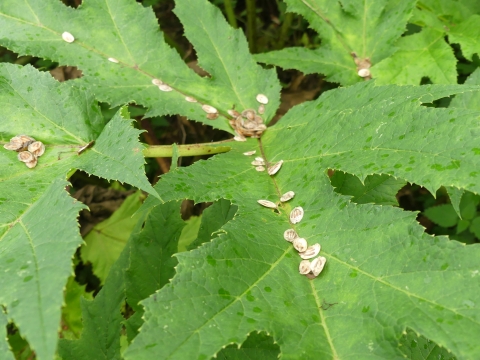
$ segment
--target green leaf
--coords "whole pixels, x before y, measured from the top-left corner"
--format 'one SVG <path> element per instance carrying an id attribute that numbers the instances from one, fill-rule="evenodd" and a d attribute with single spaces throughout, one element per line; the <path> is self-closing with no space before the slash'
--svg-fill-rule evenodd
<path id="1" fill-rule="evenodd" d="M 363 358 L 391 359 L 403 356 L 397 342 L 407 327 L 463 358 L 478 358 L 480 354 L 476 341 L 480 333 L 478 304 L 480 295 L 476 289 L 480 283 L 478 264 L 479 246 L 466 246 L 445 237 L 431 237 L 416 221 L 416 214 L 392 207 L 351 203 L 347 197 L 333 192 L 326 169 L 347 171 L 364 179 L 373 172 L 386 173 L 435 190 L 441 185 L 452 185 L 471 190 L 480 186 L 467 175 L 479 163 L 471 149 L 477 141 L 479 111 L 425 107 L 419 105 L 461 91 L 478 91 L 478 87 L 458 86 L 375 86 L 371 81 L 361 84 L 324 93 L 319 99 L 293 108 L 274 126 L 267 130 L 259 141 L 254 139 L 232 145 L 232 151 L 165 175 L 156 186 L 163 200 L 190 198 L 198 203 L 223 198 L 239 207 L 235 217 L 223 226 L 221 235 L 192 251 L 179 254 L 175 277 L 155 295 L 143 301 L 145 322 L 138 335 L 124 354 L 126 359 L 176 358 L 211 358 L 227 344 L 241 344 L 252 331 L 264 331 L 271 335 L 285 358 Z M 300 257 L 282 235 L 291 227 L 311 245 L 318 242 L 322 245 L 321 255 L 327 257 L 327 266 L 317 278 L 310 280 L 298 273 Z M 255 170 L 245 152 L 250 150 L 263 154 L 268 162 L 284 161 L 282 169 L 273 177 Z M 256 200 L 264 199 L 276 202 L 285 191 L 295 191 L 295 198 L 279 206 L 277 211 L 260 206 Z M 300 223 L 291 226 L 288 215 L 295 206 L 302 206 L 306 213 Z"/>
<path id="2" fill-rule="evenodd" d="M 73 9 L 56 0 L 35 0 L 28 3 L 19 3 L 13 0 L 8 0 L 0 2 L 0 44 L 21 54 L 38 56 L 56 61 L 63 65 L 74 65 L 82 70 L 83 77 L 77 81 L 94 88 L 99 100 L 118 106 L 132 101 L 148 108 L 147 117 L 168 114 L 179 114 L 229 132 L 233 132 L 228 122 L 227 110 L 234 105 L 241 109 L 258 107 L 255 97 L 259 93 L 266 94 L 272 101 L 266 109 L 266 119 L 272 118 L 278 105 L 280 87 L 274 70 L 264 70 L 254 62 L 248 52 L 248 47 L 241 31 L 230 28 L 220 11 L 206 0 L 186 0 L 178 2 L 175 10 L 199 56 L 199 61 L 212 76 L 203 78 L 194 73 L 184 62 L 175 50 L 165 43 L 152 9 L 144 7 L 132 0 L 93 0 L 86 2 L 77 9 Z M 220 111 L 221 115 L 216 121 L 208 120 L 200 104 L 210 104 Z M 152 83 L 152 79 L 158 79 L 169 85 L 174 91 L 164 92 Z M 71 43 L 64 42 L 61 34 L 66 31 L 74 35 L 75 41 Z M 185 102 L 185 96 L 195 97 L 200 103 Z M 108 61 L 109 57 L 115 59 L 118 63 Z"/>
<path id="3" fill-rule="evenodd" d="M 460 219 L 462 219 L 462 215 L 460 209 L 460 204 L 462 197 L 463 196 L 465 192 L 463 189 L 459 189 L 454 187 L 446 187 L 447 192 L 450 198 L 451 204 L 456 213 Z"/>
<path id="4" fill-rule="evenodd" d="M 426 216 L 435 223 L 441 226 L 446 228 L 451 227 L 457 225 L 459 219 L 457 214 L 451 204 L 444 204 L 440 205 L 426 209 L 423 213 Z"/>
<path id="5" fill-rule="evenodd" d="M 462 51 L 463 56 L 468 60 L 472 61 L 474 53 L 479 54 L 480 52 L 480 30 L 478 26 L 480 19 L 479 15 L 474 14 L 468 18 L 468 19 L 454 27 L 452 27 L 448 35 L 450 43 L 456 43 L 460 44 Z"/>
<path id="6" fill-rule="evenodd" d="M 453 107 L 457 108 L 477 110 L 480 110 L 480 92 L 467 92 L 462 94 L 457 94 L 452 100 L 449 107 L 453 108 Z M 471 85 L 480 85 L 480 68 L 477 68 L 468 78 L 464 84 Z M 480 152 L 480 146 L 479 149 Z"/>
<path id="7" fill-rule="evenodd" d="M 460 234 L 461 233 L 467 229 L 468 229 L 470 225 L 470 221 L 461 219 L 458 222 L 456 230 L 456 234 Z"/>
<path id="8" fill-rule="evenodd" d="M 335 188 L 335 191 L 341 194 L 352 196 L 352 201 L 358 204 L 374 203 L 380 205 L 391 205 L 398 206 L 398 202 L 396 198 L 396 194 L 406 184 L 405 180 L 397 179 L 387 175 L 370 175 L 366 177 L 363 184 L 359 178 L 350 174 L 340 171 L 336 171 L 330 179 L 332 184 Z"/>
<path id="9" fill-rule="evenodd" d="M 356 53 L 360 61 L 368 59 L 371 64 L 375 64 L 391 55 L 396 49 L 394 43 L 403 33 L 416 1 L 406 1 L 370 0 L 360 3 L 356 1 L 346 0 L 341 2 L 334 2 L 326 0 L 286 0 L 287 6 L 287 11 L 300 14 L 309 21 L 311 27 L 318 32 L 322 40 L 321 46 L 315 50 L 308 50 L 296 48 L 285 49 L 255 56 L 257 61 L 311 73 L 315 72 L 325 74 L 328 81 L 337 82 L 343 85 L 353 84 L 362 80 L 357 74 L 357 68 L 352 53 Z"/>
<path id="10" fill-rule="evenodd" d="M 14 356 L 13 355 L 9 350 L 9 345 L 7 341 L 7 331 L 6 327 L 8 322 L 6 314 L 2 311 L 0 311 L 0 329 L 2 329 L 2 331 L 0 335 L 0 351 L 5 360 L 14 360 Z"/>
<path id="11" fill-rule="evenodd" d="M 472 233 L 474 233 L 478 240 L 479 238 L 480 240 L 480 217 L 475 217 L 471 222 L 469 229 Z"/>
<path id="12" fill-rule="evenodd" d="M 462 218 L 468 220 L 472 220 L 476 214 L 477 212 L 477 207 L 480 202 L 480 196 L 472 193 L 470 192 L 465 192 L 462 197 L 460 204 L 460 212 L 462 216 Z"/>
<path id="13" fill-rule="evenodd" d="M 190 245 L 197 237 L 198 233 L 202 220 L 202 216 L 192 216 L 187 220 L 185 221 L 186 225 L 183 229 L 179 240 L 178 251 L 179 252 L 187 251 L 187 249 Z"/>
<path id="14" fill-rule="evenodd" d="M 371 70 L 373 78 L 377 79 L 377 84 L 420 84 L 422 77 L 428 77 L 433 83 L 444 84 L 453 84 L 457 83 L 456 60 L 452 48 L 444 41 L 444 33 L 430 28 L 424 28 L 421 32 L 400 38 L 396 44 L 399 49 L 395 54 L 388 58 L 373 66 Z"/>
<path id="15" fill-rule="evenodd" d="M 438 345 L 422 336 L 418 336 L 412 330 L 408 329 L 405 335 L 401 339 L 400 344 L 400 348 L 406 359 L 417 360 L 435 360 L 439 359 L 446 360 L 456 360 L 455 356 L 447 351 L 447 350 L 438 346 Z"/>
<path id="16" fill-rule="evenodd" d="M 81 255 L 83 262 L 92 262 L 94 274 L 104 283 L 112 264 L 116 261 L 123 249 L 133 229 L 138 221 L 138 216 L 133 216 L 141 205 L 144 197 L 141 191 L 137 192 L 127 197 L 120 207 L 115 211 L 111 217 L 95 225 L 85 238 L 85 243 L 81 248 Z"/>
<path id="17" fill-rule="evenodd" d="M 68 339 L 75 339 L 79 338 L 83 327 L 82 323 L 81 304 L 81 299 L 93 300 L 92 294 L 85 291 L 85 285 L 79 285 L 72 275 L 67 282 L 65 292 L 65 303 L 62 312 L 62 337 Z"/>
<path id="18" fill-rule="evenodd" d="M 279 349 L 278 345 L 274 343 L 272 337 L 264 333 L 254 333 L 250 333 L 246 341 L 242 344 L 240 348 L 234 345 L 231 345 L 222 350 L 218 353 L 216 358 L 220 360 L 244 360 L 248 359 L 277 360 L 279 355 Z"/>

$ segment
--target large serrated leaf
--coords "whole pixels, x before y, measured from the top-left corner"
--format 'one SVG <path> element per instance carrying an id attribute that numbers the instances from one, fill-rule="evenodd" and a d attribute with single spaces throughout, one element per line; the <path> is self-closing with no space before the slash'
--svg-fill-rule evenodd
<path id="1" fill-rule="evenodd" d="M 262 137 L 263 149 L 269 162 L 284 160 L 283 168 L 274 177 L 255 171 L 250 158 L 241 154 L 248 150 L 261 150 L 257 139 L 232 145 L 232 151 L 167 175 L 156 186 L 164 200 L 189 198 L 199 202 L 225 198 L 238 207 L 237 215 L 223 227 L 223 234 L 193 251 L 177 255 L 179 262 L 175 278 L 154 296 L 143 302 L 145 323 L 125 354 L 127 359 L 173 358 L 210 358 L 224 346 L 233 343 L 241 344 L 251 331 L 267 331 L 279 345 L 283 358 L 322 358 L 389 359 L 404 356 L 397 342 L 407 327 L 463 358 L 478 358 L 480 353 L 475 341 L 480 335 L 478 303 L 480 296 L 476 290 L 480 280 L 478 264 L 480 248 L 474 245 L 468 247 L 444 237 L 430 237 L 415 220 L 416 214 L 389 207 L 353 204 L 345 197 L 334 192 L 326 173 L 327 168 L 340 169 L 364 178 L 371 172 L 387 173 L 435 190 L 441 185 L 453 185 L 473 191 L 480 186 L 468 176 L 471 170 L 480 166 L 475 153 L 469 150 L 476 144 L 479 111 L 422 107 L 420 103 L 464 91 L 479 91 L 476 86 L 375 87 L 371 82 L 325 93 L 317 100 L 294 108 Z M 292 246 L 283 239 L 283 232 L 291 226 L 311 244 L 320 243 L 328 264 L 318 278 L 310 280 L 298 274 L 299 258 Z M 295 197 L 276 211 L 262 207 L 257 202 L 260 198 L 278 202 L 280 194 L 292 190 L 296 192 Z M 289 221 L 289 213 L 294 206 L 302 206 L 306 213 L 301 222 L 292 226 Z"/>

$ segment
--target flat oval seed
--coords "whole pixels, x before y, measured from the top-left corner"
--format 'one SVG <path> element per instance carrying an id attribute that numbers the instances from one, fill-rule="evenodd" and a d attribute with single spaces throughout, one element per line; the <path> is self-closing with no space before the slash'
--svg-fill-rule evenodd
<path id="1" fill-rule="evenodd" d="M 74 42 L 75 38 L 74 37 L 71 33 L 67 32 L 63 32 L 62 35 L 62 39 L 67 42 L 70 43 Z"/>
<path id="2" fill-rule="evenodd" d="M 370 76 L 371 74 L 369 69 L 361 69 L 357 71 L 359 76 L 364 78 Z"/>
<path id="3" fill-rule="evenodd" d="M 10 143 L 12 142 L 4 144 L 4 148 L 8 150 L 12 150 L 15 151 L 22 148 L 22 144 L 16 143 Z"/>
<path id="4" fill-rule="evenodd" d="M 265 171 L 265 167 L 263 166 L 257 166 L 256 169 L 259 173 L 260 172 Z"/>
<path id="5" fill-rule="evenodd" d="M 256 157 L 255 160 L 260 161 L 264 161 L 263 157 Z"/>
<path id="6" fill-rule="evenodd" d="M 186 96 L 185 99 L 187 102 L 195 103 L 198 101 L 194 98 L 189 96 Z"/>
<path id="7" fill-rule="evenodd" d="M 292 199 L 295 195 L 296 194 L 292 191 L 289 191 L 287 192 L 281 196 L 280 201 L 282 202 L 286 202 Z"/>
<path id="8" fill-rule="evenodd" d="M 34 168 L 37 164 L 37 159 L 32 159 L 34 160 L 25 163 L 28 168 Z"/>
<path id="9" fill-rule="evenodd" d="M 304 211 L 302 207 L 296 207 L 291 211 L 290 216 L 290 221 L 292 224 L 296 224 L 300 222 L 302 219 L 304 215 Z"/>
<path id="10" fill-rule="evenodd" d="M 27 162 L 33 161 L 35 158 L 33 154 L 28 151 L 21 151 L 23 152 L 19 152 L 17 158 L 18 156 L 18 160 L 19 160 L 26 163 Z"/>
<path id="11" fill-rule="evenodd" d="M 320 244 L 317 243 L 309 247 L 303 252 L 299 253 L 300 257 L 303 259 L 310 259 L 316 256 L 317 256 L 321 249 L 321 248 Z"/>
<path id="12" fill-rule="evenodd" d="M 303 252 L 307 250 L 308 246 L 306 239 L 297 237 L 293 241 L 293 245 L 295 249 L 299 252 Z"/>
<path id="13" fill-rule="evenodd" d="M 160 80 L 155 78 L 156 79 L 152 79 L 152 84 L 153 84 L 157 86 L 159 86 L 163 84 L 164 83 Z"/>
<path id="14" fill-rule="evenodd" d="M 227 111 L 229 115 L 235 118 L 239 117 L 240 115 L 240 113 L 238 111 L 234 110 L 229 110 Z"/>
<path id="15" fill-rule="evenodd" d="M 263 160 L 261 161 L 255 160 L 251 162 L 252 165 L 257 166 L 261 166 L 265 165 L 264 161 Z"/>
<path id="16" fill-rule="evenodd" d="M 161 91 L 168 92 L 172 91 L 173 89 L 169 86 L 165 84 L 160 85 L 158 86 Z"/>
<path id="17" fill-rule="evenodd" d="M 283 164 L 283 160 L 280 160 L 280 161 L 273 165 L 269 167 L 268 168 L 268 173 L 269 175 L 273 175 L 277 173 L 279 171 Z"/>
<path id="18" fill-rule="evenodd" d="M 314 276 L 315 277 L 319 275 L 322 271 L 326 263 L 326 258 L 320 256 L 312 261 L 311 265 L 311 269 Z"/>
<path id="19" fill-rule="evenodd" d="M 257 202 L 261 205 L 265 207 L 270 208 L 276 209 L 277 207 L 278 206 L 274 203 L 270 201 L 266 200 L 258 200 Z"/>
<path id="20" fill-rule="evenodd" d="M 35 157 L 39 157 L 43 155 L 45 151 L 45 147 L 43 143 L 39 141 L 36 141 L 28 145 L 28 151 L 34 155 Z"/>
<path id="21" fill-rule="evenodd" d="M 264 105 L 268 103 L 268 101 L 269 101 L 267 96 L 263 94 L 258 94 L 256 97 L 256 99 L 259 103 L 264 104 Z"/>
<path id="22" fill-rule="evenodd" d="M 265 110 L 265 105 L 261 104 L 258 109 L 258 113 L 260 114 L 264 114 Z"/>
<path id="23" fill-rule="evenodd" d="M 237 135 L 233 138 L 235 141 L 244 142 L 246 141 L 246 139 L 243 135 L 239 135 L 239 134 Z"/>
<path id="24" fill-rule="evenodd" d="M 311 264 L 309 260 L 303 260 L 300 262 L 299 269 L 299 273 L 303 275 L 304 275 L 308 274 L 311 270 Z"/>
<path id="25" fill-rule="evenodd" d="M 245 152 L 243 154 L 247 156 L 250 156 L 255 154 L 256 152 L 256 150 L 251 151 Z"/>
<path id="26" fill-rule="evenodd" d="M 206 117 L 210 120 L 214 120 L 218 118 L 219 114 L 220 113 L 208 113 Z"/>
<path id="27" fill-rule="evenodd" d="M 109 56 L 108 61 L 115 63 L 119 63 L 119 61 L 117 59 L 110 57 Z"/>
<path id="28" fill-rule="evenodd" d="M 284 232 L 284 238 L 286 241 L 293 242 L 294 239 L 298 237 L 298 235 L 294 229 L 289 229 Z"/>
<path id="29" fill-rule="evenodd" d="M 218 110 L 212 106 L 208 105 L 204 104 L 206 105 L 202 105 L 202 109 L 207 113 L 211 114 L 218 113 Z"/>

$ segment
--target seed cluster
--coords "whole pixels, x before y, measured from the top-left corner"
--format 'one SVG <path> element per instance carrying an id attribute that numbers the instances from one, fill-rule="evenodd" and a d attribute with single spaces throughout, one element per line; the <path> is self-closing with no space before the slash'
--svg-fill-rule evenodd
<path id="1" fill-rule="evenodd" d="M 5 149 L 14 151 L 18 152 L 18 160 L 25 163 L 28 168 L 34 168 L 37 164 L 37 158 L 43 155 L 45 151 L 45 146 L 42 142 L 38 141 L 31 137 L 26 135 L 19 135 L 10 139 L 10 142 L 4 145 Z"/>
<path id="2" fill-rule="evenodd" d="M 253 109 L 248 109 L 244 110 L 240 113 L 235 110 L 228 110 L 229 115 L 234 118 L 230 120 L 230 124 L 235 131 L 236 135 L 233 140 L 240 141 L 246 141 L 246 137 L 259 138 L 266 129 L 267 128 L 265 124 L 263 124 L 263 119 L 260 115 L 265 112 L 265 106 L 268 102 L 267 96 L 263 94 L 257 94 L 256 99 L 260 104 L 257 116 L 257 112 Z"/>

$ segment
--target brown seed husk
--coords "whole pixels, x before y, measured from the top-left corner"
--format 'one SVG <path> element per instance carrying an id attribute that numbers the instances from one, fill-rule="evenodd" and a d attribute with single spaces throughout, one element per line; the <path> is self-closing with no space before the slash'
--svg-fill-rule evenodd
<path id="1" fill-rule="evenodd" d="M 299 253 L 300 257 L 303 259 L 310 259 L 316 256 L 317 256 L 321 249 L 321 248 L 320 244 L 317 243 L 309 247 L 303 252 Z"/>
<path id="2" fill-rule="evenodd" d="M 220 113 L 208 113 L 206 117 L 208 118 L 206 119 L 213 120 L 214 120 L 218 118 L 219 114 Z"/>
<path id="3" fill-rule="evenodd" d="M 284 238 L 286 241 L 293 242 L 294 239 L 298 237 L 298 235 L 294 229 L 289 229 L 284 232 Z"/>
<path id="4" fill-rule="evenodd" d="M 31 153 L 28 151 L 21 151 L 23 152 L 19 152 L 17 157 L 18 157 L 19 160 L 26 163 L 27 162 L 33 161 L 35 158 L 35 156 Z"/>
<path id="5" fill-rule="evenodd" d="M 282 202 L 286 202 L 292 199 L 295 195 L 296 194 L 292 191 L 289 191 L 287 192 L 281 196 L 280 201 Z"/>
<path id="6" fill-rule="evenodd" d="M 313 276 L 316 277 L 321 273 L 326 263 L 326 258 L 321 256 L 312 261 L 311 266 Z"/>
<path id="7" fill-rule="evenodd" d="M 45 147 L 43 143 L 39 141 L 36 141 L 28 145 L 28 151 L 34 155 L 35 157 L 39 157 L 43 155 L 45 151 Z"/>
<path id="8" fill-rule="evenodd" d="M 299 273 L 303 275 L 310 273 L 311 269 L 311 264 L 309 260 L 303 260 L 300 262 L 299 269 Z"/>
<path id="9" fill-rule="evenodd" d="M 202 104 L 202 108 L 206 113 L 210 114 L 213 114 L 218 113 L 218 110 L 212 106 L 204 104 L 203 106 Z"/>
<path id="10" fill-rule="evenodd" d="M 292 224 L 296 224 L 300 222 L 302 219 L 304 215 L 304 211 L 302 207 L 296 207 L 291 211 L 290 216 L 290 221 Z"/>
<path id="11" fill-rule="evenodd" d="M 37 164 L 37 160 L 36 158 L 33 160 L 25 163 L 28 168 L 34 168 Z"/>
<path id="12" fill-rule="evenodd" d="M 297 237 L 293 241 L 293 245 L 295 249 L 299 252 L 303 252 L 307 250 L 308 246 L 306 239 Z"/>
<path id="13" fill-rule="evenodd" d="M 255 154 L 256 152 L 256 150 L 251 151 L 245 152 L 243 154 L 247 156 L 250 156 Z"/>
<path id="14" fill-rule="evenodd" d="M 265 207 L 270 208 L 276 209 L 277 207 L 278 206 L 274 203 L 268 200 L 258 200 L 257 202 L 261 205 Z"/>
<path id="15" fill-rule="evenodd" d="M 265 167 L 263 166 L 257 166 L 256 169 L 259 173 L 260 172 L 265 171 Z"/>
<path id="16" fill-rule="evenodd" d="M 279 171 L 283 164 L 283 160 L 280 160 L 280 161 L 273 165 L 269 167 L 268 168 L 268 174 L 270 175 L 274 175 Z"/>
<path id="17" fill-rule="evenodd" d="M 268 103 L 268 101 L 269 101 L 267 96 L 263 94 L 258 94 L 256 97 L 256 99 L 259 103 L 264 104 L 264 105 Z"/>

